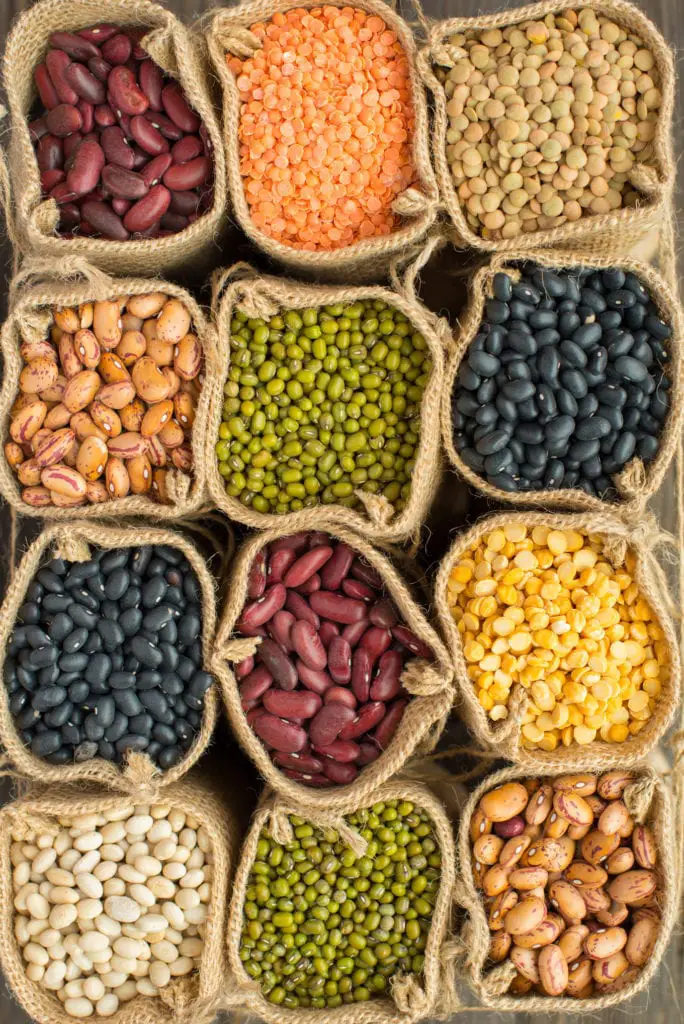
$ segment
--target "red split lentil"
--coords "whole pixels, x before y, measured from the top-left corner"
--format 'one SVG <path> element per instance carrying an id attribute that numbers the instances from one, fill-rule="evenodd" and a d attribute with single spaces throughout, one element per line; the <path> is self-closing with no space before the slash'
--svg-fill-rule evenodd
<path id="1" fill-rule="evenodd" d="M 400 224 L 391 203 L 415 181 L 411 149 L 414 116 L 408 60 L 399 40 L 381 18 L 352 7 L 317 7 L 276 13 L 269 22 L 252 24 L 250 31 L 264 43 L 261 49 L 245 61 L 228 54 L 227 64 L 236 77 L 241 103 L 239 131 L 241 171 L 246 198 L 254 224 L 270 237 L 292 248 L 314 251 L 339 249 L 363 239 L 390 234 Z"/>

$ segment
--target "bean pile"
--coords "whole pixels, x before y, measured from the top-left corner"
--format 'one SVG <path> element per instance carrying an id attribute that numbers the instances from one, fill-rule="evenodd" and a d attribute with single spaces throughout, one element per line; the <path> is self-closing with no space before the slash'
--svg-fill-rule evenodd
<path id="1" fill-rule="evenodd" d="M 598 777 L 588 774 L 505 783 L 482 796 L 470 826 L 475 884 L 484 892 L 491 939 L 489 957 L 495 963 L 509 959 L 519 971 L 508 990 L 519 995 L 532 991 L 551 996 L 567 995 L 580 999 L 607 994 L 634 981 L 652 954 L 659 932 L 657 849 L 651 828 L 635 822 L 621 797 L 626 787 L 635 780 L 628 772 L 614 771 Z"/>
<path id="2" fill-rule="evenodd" d="M 247 888 L 240 955 L 246 972 L 257 981 L 268 1001 L 286 1007 L 333 1008 L 389 995 L 391 979 L 398 973 L 420 975 L 441 875 L 441 857 L 429 815 L 409 801 L 389 800 L 347 816 L 345 820 L 369 842 L 365 855 L 357 857 L 331 828 L 320 834 L 302 818 L 290 817 L 295 839 L 281 846 L 263 830 Z"/>
<path id="3" fill-rule="evenodd" d="M 454 446 L 466 464 L 494 486 L 506 491 L 576 488 L 607 500 L 618 500 L 614 479 L 635 455 L 647 464 L 657 456 L 663 424 L 671 407 L 668 342 L 673 330 L 662 318 L 653 297 L 634 274 L 617 269 L 551 271 L 526 264 L 518 281 L 505 272 L 493 275 L 493 296 L 486 301 L 483 320 L 462 362 L 452 396 Z"/>
<path id="4" fill-rule="evenodd" d="M 85 235 L 124 241 L 129 238 L 162 237 L 181 231 L 211 207 L 213 170 L 211 142 L 198 115 L 189 106 L 182 88 L 154 63 L 139 43 L 149 30 L 101 24 L 75 32 L 54 31 L 44 62 L 35 67 L 34 78 L 41 105 L 29 127 L 40 172 L 43 196 L 54 198 L 60 207 L 59 233 L 66 236 Z"/>
<path id="5" fill-rule="evenodd" d="M 259 552 L 250 570 L 247 602 L 235 627 L 241 635 L 262 637 L 255 655 L 236 665 L 242 707 L 253 730 L 269 751 L 275 764 L 287 777 L 308 786 L 325 787 L 352 782 L 361 768 L 377 759 L 392 740 L 410 696 L 402 687 L 401 675 L 409 658 L 433 658 L 432 650 L 401 622 L 400 614 L 386 592 L 379 574 L 347 545 L 324 533 L 311 532 L 291 535 L 271 542 Z"/>
<path id="6" fill-rule="evenodd" d="M 437 69 L 437 75 L 446 88 L 448 124 L 446 153 L 453 181 L 469 228 L 482 237 L 490 240 L 509 239 L 524 233 L 551 230 L 584 217 L 636 206 L 642 198 L 630 181 L 630 173 L 638 164 L 652 166 L 657 162 L 653 144 L 662 100 L 660 76 L 652 53 L 634 33 L 591 9 L 582 7 L 549 14 L 541 21 L 526 21 L 504 28 L 475 29 L 450 36 L 448 42 L 462 51 L 451 70 Z"/>
<path id="7" fill-rule="evenodd" d="M 451 570 L 446 597 L 459 633 L 469 678 L 476 689 L 479 703 L 493 722 L 506 719 L 513 686 L 523 686 L 528 700 L 520 736 L 523 747 L 551 752 L 560 745 L 589 744 L 596 739 L 619 744 L 638 734 L 652 715 L 670 670 L 666 638 L 651 607 L 634 580 L 635 554 L 628 550 L 624 566 L 613 566 L 605 555 L 601 536 L 539 526 L 529 529 L 517 520 L 486 534 L 475 547 L 461 555 Z"/>
<path id="8" fill-rule="evenodd" d="M 382 495 L 400 512 L 409 498 L 420 432 L 420 407 L 432 364 L 425 339 L 400 312 L 377 299 L 308 309 L 284 310 L 266 322 L 235 311 L 231 325 L 231 362 L 224 390 L 223 420 L 216 449 L 220 472 L 226 481 L 226 493 L 257 512 L 282 514 L 323 503 L 356 507 L 361 503 L 356 491 Z"/>
<path id="9" fill-rule="evenodd" d="M 12 407 L 9 430 L 11 440 L 5 444 L 5 458 L 23 486 L 22 501 L 34 507 L 75 507 L 140 493 L 165 502 L 168 467 L 189 474 L 194 464 L 190 440 L 199 393 L 203 351 L 196 336 L 190 333 L 191 317 L 183 303 L 160 292 L 55 309 L 49 340 L 22 342 L 20 352 L 24 365 L 19 378 L 20 394 Z"/>
<path id="10" fill-rule="evenodd" d="M 131 805 L 73 817 L 59 817 L 59 831 L 48 833 L 14 834 L 10 850 L 14 888 L 14 934 L 22 952 L 28 978 L 56 995 L 69 1017 L 109 1016 L 138 995 L 156 996 L 171 982 L 199 968 L 204 944 L 204 932 L 213 879 L 213 860 L 210 837 L 195 817 L 169 805 Z"/>
<path id="11" fill-rule="evenodd" d="M 274 14 L 270 22 L 253 24 L 250 29 L 263 46 L 246 60 L 228 56 L 227 61 L 235 76 L 241 104 L 239 128 L 240 166 L 247 201 L 254 224 L 270 237 L 295 249 L 334 250 L 367 238 L 391 234 L 401 223 L 392 210 L 393 200 L 415 181 L 411 151 L 414 116 L 408 60 L 399 40 L 381 18 L 352 7 L 321 7 L 308 10 L 297 8 Z"/>
<path id="12" fill-rule="evenodd" d="M 45 563 L 29 586 L 10 640 L 4 670 L 10 712 L 21 739 L 34 755 L 58 766 L 98 758 L 121 764 L 129 751 L 144 751 L 162 770 L 174 766 L 189 750 L 200 727 L 205 695 L 213 680 L 202 668 L 200 589 L 192 567 L 179 549 L 158 545 L 97 552 L 86 562 L 67 562 L 57 557 Z"/>

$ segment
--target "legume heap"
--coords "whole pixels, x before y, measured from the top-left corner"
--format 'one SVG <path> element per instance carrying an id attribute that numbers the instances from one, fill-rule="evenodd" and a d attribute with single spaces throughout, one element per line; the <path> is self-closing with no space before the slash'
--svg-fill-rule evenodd
<path id="1" fill-rule="evenodd" d="M 391 233 L 400 224 L 391 202 L 411 184 L 415 175 L 409 147 L 414 117 L 407 58 L 396 36 L 381 19 L 354 8 L 321 7 L 308 10 L 298 8 L 275 14 L 270 22 L 253 24 L 249 30 L 263 42 L 263 48 L 246 61 L 228 55 L 227 64 L 236 76 L 242 104 L 239 129 L 241 172 L 253 222 L 269 236 L 296 249 L 334 250 L 363 239 Z"/>

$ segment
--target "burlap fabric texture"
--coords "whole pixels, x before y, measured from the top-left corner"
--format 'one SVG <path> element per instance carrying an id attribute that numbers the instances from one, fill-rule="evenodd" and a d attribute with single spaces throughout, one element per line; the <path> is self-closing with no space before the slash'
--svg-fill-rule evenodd
<path id="1" fill-rule="evenodd" d="M 28 586 L 41 566 L 53 556 L 76 562 L 89 560 L 92 549 L 116 550 L 144 545 L 167 545 L 182 551 L 196 574 L 201 589 L 203 666 L 209 671 L 216 627 L 216 604 L 215 583 L 200 552 L 178 530 L 150 528 L 143 522 L 121 526 L 111 522 L 91 523 L 73 518 L 68 524 L 47 526 L 26 552 L 7 590 L 0 612 L 0 651 L 5 652 Z M 131 754 L 123 768 L 98 757 L 83 763 L 58 766 L 36 757 L 22 742 L 16 730 L 9 708 L 7 690 L 3 685 L 0 689 L 0 744 L 12 769 L 9 773 L 44 783 L 95 783 L 133 794 L 146 787 L 172 784 L 188 772 L 209 745 L 217 718 L 218 698 L 215 685 L 206 693 L 201 726 L 192 746 L 180 762 L 162 773 L 146 754 Z"/>
<path id="2" fill-rule="evenodd" d="M 515 276 L 521 262 L 527 261 L 549 269 L 602 269 L 616 267 L 636 275 L 648 289 L 663 319 L 672 326 L 672 336 L 667 343 L 670 355 L 668 374 L 671 380 L 670 407 L 660 439 L 659 449 L 655 459 L 647 465 L 635 456 L 614 479 L 624 514 L 636 518 L 650 497 L 659 489 L 674 457 L 682 427 L 684 411 L 684 316 L 676 293 L 665 276 L 646 263 L 628 257 L 584 256 L 580 253 L 542 250 L 518 251 L 494 254 L 486 266 L 477 271 L 470 286 L 470 302 L 459 327 L 446 369 L 441 410 L 443 443 L 450 463 L 472 485 L 490 498 L 518 506 L 534 505 L 549 508 L 573 508 L 590 511 L 614 510 L 617 506 L 576 488 L 547 489 L 532 491 L 509 492 L 493 486 L 465 463 L 453 444 L 452 397 L 461 364 L 467 356 L 470 345 L 479 331 L 486 303 L 492 296 L 493 276 L 502 271 Z"/>
<path id="3" fill-rule="evenodd" d="M 206 442 L 206 479 L 212 503 L 232 519 L 257 529 L 276 529 L 287 533 L 317 527 L 318 515 L 333 511 L 339 525 L 353 529 L 374 541 L 397 541 L 417 534 L 428 513 L 441 476 L 442 460 L 439 432 L 440 403 L 444 374 L 444 349 L 452 333 L 446 321 L 436 316 L 420 303 L 415 294 L 415 277 L 438 241 L 430 240 L 406 273 L 402 283 L 394 289 L 372 285 L 357 287 L 306 284 L 289 279 L 261 275 L 248 264 L 240 263 L 215 275 L 212 302 L 212 316 L 217 335 L 215 368 L 204 385 L 210 391 Z M 283 309 L 301 309 L 363 300 L 380 300 L 401 311 L 425 338 L 432 360 L 432 368 L 422 397 L 420 435 L 411 482 L 411 493 L 405 508 L 399 514 L 383 495 L 357 491 L 361 506 L 358 510 L 339 505 L 317 506 L 286 514 L 260 513 L 227 494 L 214 451 L 222 418 L 223 390 L 230 364 L 231 320 L 236 309 L 253 318 L 269 319 Z"/>
<path id="4" fill-rule="evenodd" d="M 300 801 L 307 807 L 344 813 L 371 795 L 376 787 L 398 772 L 419 747 L 431 747 L 436 743 L 449 715 L 453 701 L 452 668 L 447 650 L 414 598 L 409 587 L 387 556 L 372 547 L 360 536 L 339 525 L 337 518 L 311 509 L 309 523 L 301 522 L 299 528 L 321 530 L 352 548 L 377 570 L 405 622 L 434 652 L 434 660 L 414 659 L 408 662 L 402 677 L 403 686 L 413 694 L 397 730 L 387 749 L 376 761 L 364 768 L 353 784 L 320 790 L 304 787 L 283 775 L 273 764 L 264 746 L 251 729 L 242 710 L 238 688 L 231 666 L 256 652 L 260 638 L 235 636 L 234 630 L 247 598 L 248 575 L 255 556 L 267 544 L 294 531 L 284 529 L 264 531 L 250 538 L 239 552 L 231 568 L 231 585 L 218 627 L 211 670 L 219 683 L 233 733 L 269 785 L 289 801 Z"/>
<path id="5" fill-rule="evenodd" d="M 10 310 L 0 332 L 0 343 L 4 364 L 2 387 L 0 391 L 0 432 L 3 442 L 9 439 L 10 410 L 19 393 L 18 380 L 24 363 L 20 355 L 20 346 L 23 340 L 35 341 L 48 339 L 53 307 L 76 306 L 83 303 L 160 291 L 183 302 L 191 315 L 191 328 L 201 343 L 204 355 L 203 382 L 208 381 L 215 358 L 215 334 L 200 306 L 188 291 L 167 281 L 142 278 L 113 278 L 77 255 L 59 260 L 27 260 L 12 281 L 10 293 Z M 0 452 L 0 492 L 10 505 L 23 514 L 51 520 L 68 520 L 74 517 L 96 519 L 136 515 L 152 516 L 156 521 L 174 519 L 193 512 L 201 503 L 204 495 L 206 458 L 203 446 L 210 389 L 203 384 L 192 430 L 193 471 L 190 476 L 171 466 L 166 474 L 169 503 L 157 502 L 147 495 L 133 495 L 75 508 L 59 508 L 55 506 L 31 507 L 21 499 L 22 487 L 6 460 L 4 452 Z"/>
<path id="6" fill-rule="evenodd" d="M 677 811 L 672 802 L 669 789 L 657 772 L 645 762 L 627 766 L 636 780 L 626 788 L 623 799 L 635 821 L 653 829 L 658 851 L 658 870 L 660 877 L 658 907 L 661 917 L 659 934 L 651 957 L 634 981 L 608 994 L 584 999 L 575 999 L 569 996 L 549 997 L 533 994 L 523 996 L 506 994 L 510 983 L 518 972 L 509 960 L 487 969 L 490 936 L 483 895 L 474 884 L 470 834 L 471 818 L 482 796 L 499 785 L 512 780 L 523 781 L 530 776 L 519 767 L 509 767 L 487 776 L 471 795 L 461 817 L 457 843 L 456 883 L 454 901 L 465 909 L 467 918 L 458 938 L 462 950 L 451 985 L 463 975 L 483 1004 L 496 1012 L 535 1013 L 594 1014 L 617 1005 L 646 989 L 656 972 L 668 945 L 673 927 L 678 917 L 678 861 L 672 840 Z M 556 776 L 566 774 L 568 765 L 543 768 L 544 775 Z M 585 770 L 601 774 L 603 768 L 588 761 Z M 613 767 L 622 768 L 622 762 Z"/>
<path id="7" fill-rule="evenodd" d="M 360 857 L 365 853 L 366 841 L 344 819 L 340 810 L 312 810 L 309 800 L 298 804 L 268 790 L 264 794 L 243 844 L 234 882 L 227 929 L 228 958 L 232 984 L 236 987 L 239 1004 L 270 1024 L 286 1024 L 312 1020 L 320 1024 L 412 1024 L 431 1015 L 443 1005 L 447 956 L 447 933 L 450 923 L 454 882 L 454 847 L 453 828 L 441 802 L 423 785 L 399 778 L 358 797 L 346 810 L 347 814 L 383 801 L 394 799 L 408 800 L 427 812 L 431 819 L 442 858 L 442 874 L 426 948 L 424 970 L 421 976 L 396 976 L 391 985 L 391 998 L 374 999 L 365 1003 L 356 1003 L 329 1010 L 290 1010 L 274 1005 L 262 995 L 258 985 L 244 970 L 239 954 L 244 916 L 245 895 L 261 832 L 265 828 L 278 843 L 286 843 L 293 838 L 288 815 L 294 814 L 321 828 L 338 830 L 341 839 Z"/>
<path id="8" fill-rule="evenodd" d="M 416 68 L 417 47 L 411 28 L 392 8 L 379 0 L 360 0 L 354 6 L 380 17 L 397 36 L 407 56 L 409 67 L 415 122 L 412 144 L 412 157 L 416 173 L 416 183 L 395 199 L 394 211 L 403 218 L 402 225 L 391 234 L 365 239 L 332 251 L 311 251 L 295 249 L 272 238 L 254 224 L 246 199 L 240 169 L 240 144 L 238 136 L 240 119 L 240 96 L 235 77 L 226 62 L 227 54 L 246 59 L 260 48 L 260 40 L 248 30 L 255 22 L 268 21 L 274 14 L 293 8 L 292 0 L 253 0 L 235 7 L 217 9 L 207 24 L 207 39 L 214 70 L 220 81 L 223 93 L 223 119 L 228 185 L 231 208 L 238 223 L 252 241 L 271 257 L 283 263 L 292 271 L 305 275 L 321 275 L 333 280 L 359 280 L 370 275 L 379 276 L 392 259 L 422 239 L 435 220 L 438 204 L 438 189 L 430 158 L 429 128 L 426 92 Z M 314 0 L 305 0 L 295 6 L 306 9 L 319 6 Z M 334 0 L 330 6 L 345 7 L 343 0 Z"/>
<path id="9" fill-rule="evenodd" d="M 677 613 L 666 577 L 656 555 L 656 549 L 671 546 L 672 538 L 660 530 L 650 516 L 646 516 L 633 526 L 614 516 L 589 512 L 566 515 L 553 513 L 511 512 L 483 518 L 475 526 L 458 536 L 440 566 L 435 585 L 435 603 L 440 625 L 454 662 L 457 709 L 480 746 L 535 773 L 553 770 L 575 771 L 594 770 L 601 772 L 620 767 L 630 768 L 654 749 L 670 724 L 679 702 L 681 662 L 678 640 L 672 620 Z M 635 580 L 643 597 L 649 602 L 662 629 L 669 650 L 670 666 L 652 716 L 638 734 L 621 743 L 610 743 L 597 739 L 587 745 L 560 746 L 553 752 L 525 748 L 519 739 L 528 694 L 522 685 L 514 685 L 508 707 L 508 718 L 493 723 L 478 701 L 475 686 L 468 676 L 460 635 L 447 603 L 447 584 L 451 570 L 458 560 L 487 534 L 512 522 L 528 527 L 547 526 L 552 529 L 581 531 L 600 536 L 604 546 L 604 556 L 616 567 L 622 566 L 628 549 L 636 556 Z"/>
<path id="10" fill-rule="evenodd" d="M 581 250 L 591 256 L 625 253 L 654 227 L 663 226 L 671 216 L 670 204 L 675 183 L 675 162 L 671 136 L 675 94 L 675 74 L 673 53 L 656 27 L 637 7 L 623 0 L 583 0 L 575 7 L 590 8 L 634 33 L 653 54 L 661 79 L 662 103 L 653 144 L 656 156 L 655 167 L 636 163 L 629 177 L 630 183 L 644 198 L 636 208 L 623 208 L 607 214 L 584 216 L 578 221 L 545 231 L 538 231 L 507 240 L 487 240 L 472 230 L 467 222 L 453 182 L 446 154 L 446 136 L 448 127 L 447 100 L 444 88 L 435 75 L 435 65 L 447 68 L 454 66 L 463 54 L 461 49 L 448 43 L 452 35 L 468 31 L 508 27 L 529 20 L 543 20 L 549 13 L 559 13 L 572 6 L 562 0 L 544 0 L 526 6 L 473 17 L 456 17 L 428 26 L 428 42 L 418 55 L 418 69 L 433 98 L 432 152 L 440 193 L 441 205 L 447 216 L 455 244 L 483 251 L 508 251 L 545 246 Z"/>
<path id="11" fill-rule="evenodd" d="M 213 1008 L 225 979 L 226 966 L 225 943 L 225 925 L 230 881 L 234 873 L 241 835 L 239 819 L 225 802 L 197 776 L 172 785 L 137 795 L 136 800 L 142 803 L 163 803 L 196 817 L 211 838 L 214 871 L 200 968 L 197 972 L 175 980 L 156 997 L 137 996 L 106 1019 L 116 1024 L 210 1024 L 214 1015 Z M 10 852 L 12 832 L 58 832 L 58 818 L 94 813 L 110 809 L 134 808 L 133 800 L 125 794 L 108 794 L 94 787 L 61 785 L 56 787 L 33 786 L 25 796 L 5 806 L 0 812 L 0 964 L 5 978 L 15 997 L 27 1014 L 42 1024 L 72 1024 L 74 1018 L 68 1015 L 54 993 L 26 978 L 24 962 L 13 929 L 14 918 L 12 866 Z M 105 1018 L 94 1016 L 94 1022 Z"/>
<path id="12" fill-rule="evenodd" d="M 203 38 L 181 23 L 169 9 L 148 0 L 42 0 L 19 17 L 7 39 L 2 70 L 10 115 L 9 170 L 11 198 L 7 214 L 17 248 L 23 253 L 59 260 L 74 252 L 113 272 L 149 274 L 189 264 L 211 247 L 227 221 L 226 174 L 222 135 L 212 99 L 209 69 Z M 102 22 L 150 28 L 140 43 L 154 61 L 181 84 L 191 105 L 202 119 L 213 146 L 214 178 L 214 202 L 210 210 L 193 224 L 174 235 L 163 238 L 134 239 L 123 242 L 90 237 L 62 238 L 56 233 L 59 217 L 56 201 L 41 197 L 40 176 L 27 125 L 36 94 L 33 78 L 34 69 L 44 58 L 52 31 L 74 31 Z"/>

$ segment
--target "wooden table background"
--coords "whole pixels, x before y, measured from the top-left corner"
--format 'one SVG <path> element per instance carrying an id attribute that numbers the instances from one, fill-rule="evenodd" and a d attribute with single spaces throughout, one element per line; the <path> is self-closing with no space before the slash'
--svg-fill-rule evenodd
<path id="1" fill-rule="evenodd" d="M 592 1016 L 607 1024 L 648 1018 L 652 1024 L 673 1024 L 684 1019 L 684 996 L 680 995 L 684 978 L 684 930 L 680 919 L 666 957 L 648 991 L 616 1009 Z M 434 564 L 448 544 L 449 532 L 462 526 L 489 509 L 487 503 L 469 493 L 453 474 L 448 473 L 426 531 L 426 545 L 422 553 L 426 566 Z M 463 256 L 452 252 L 433 260 L 423 275 L 423 298 L 433 310 L 448 313 L 454 319 L 462 310 L 465 297 L 462 280 L 449 272 L 463 265 Z M 14 562 L 36 531 L 36 524 L 20 518 L 15 535 L 7 506 L 0 500 L 0 597 L 5 587 Z M 684 46 L 684 0 L 636 0 L 639 6 L 659 27 L 678 55 Z M 519 6 L 514 0 L 424 0 L 425 12 L 432 18 L 473 15 Z M 675 505 L 672 473 L 653 502 L 653 508 L 667 529 L 675 528 Z M 463 1003 L 470 1008 L 459 1015 L 459 1024 L 491 1024 L 505 1017 L 477 1006 L 471 994 L 464 985 L 461 992 Z M 228 265 L 239 258 L 255 258 L 242 235 L 237 230 L 216 254 L 216 265 Z M 0 979 L 0 1024 L 28 1024 L 29 1018 L 16 1003 L 4 982 Z M 187 24 L 209 7 L 218 6 L 210 0 L 162 0 Z M 33 0 L 0 0 L 0 47 L 4 46 L 4 40 L 14 17 L 22 10 L 32 5 Z M 235 753 L 232 776 L 247 784 L 251 797 L 256 799 L 258 784 L 248 765 Z M 4 231 L 0 224 L 0 267 L 4 273 L 5 285 L 11 272 L 11 254 Z M 679 87 L 679 115 L 676 119 L 675 138 L 679 157 L 682 151 L 680 130 L 682 94 Z M 553 1020 L 567 1024 L 587 1019 L 573 1014 L 556 1014 Z M 667 767 L 669 752 L 666 746 L 655 754 L 658 768 Z M 9 783 L 0 778 L 0 804 L 11 796 Z M 0 318 L 6 314 L 6 286 L 0 294 Z M 214 747 L 214 755 L 219 751 L 225 769 L 225 745 L 217 742 Z M 544 1015 L 519 1014 L 516 1019 L 541 1021 Z M 412 9 L 404 2 L 399 5 L 406 17 L 412 18 Z M 0 142 L 6 128 L 0 120 Z M 681 216 L 681 191 L 677 209 Z"/>

